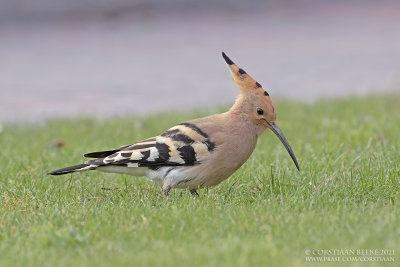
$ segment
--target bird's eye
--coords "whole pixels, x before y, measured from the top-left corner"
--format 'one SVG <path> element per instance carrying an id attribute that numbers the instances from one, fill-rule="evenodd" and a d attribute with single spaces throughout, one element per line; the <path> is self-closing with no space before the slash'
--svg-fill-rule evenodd
<path id="1" fill-rule="evenodd" d="M 259 115 L 263 115 L 264 112 L 263 109 L 259 108 L 257 108 L 257 112 Z"/>

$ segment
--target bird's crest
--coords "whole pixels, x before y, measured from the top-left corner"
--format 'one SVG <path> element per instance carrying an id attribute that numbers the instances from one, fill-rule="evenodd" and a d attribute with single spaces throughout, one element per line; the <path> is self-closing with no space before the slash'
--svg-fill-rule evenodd
<path id="1" fill-rule="evenodd" d="M 238 87 L 241 93 L 245 94 L 250 91 L 260 91 L 264 93 L 264 95 L 269 96 L 268 92 L 264 89 L 263 88 L 260 83 L 259 83 L 242 69 L 237 66 L 223 51 L 222 55 L 228 65 L 229 69 L 231 73 L 231 78 L 235 83 Z"/>

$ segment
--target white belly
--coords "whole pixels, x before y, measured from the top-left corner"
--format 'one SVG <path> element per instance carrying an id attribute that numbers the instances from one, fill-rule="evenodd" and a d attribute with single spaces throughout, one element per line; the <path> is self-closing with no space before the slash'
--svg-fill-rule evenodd
<path id="1" fill-rule="evenodd" d="M 201 168 L 197 168 L 200 166 L 183 166 L 161 167 L 157 169 L 150 169 L 146 167 L 135 167 L 113 166 L 103 166 L 96 169 L 103 172 L 126 174 L 134 176 L 146 176 L 154 182 L 161 187 L 170 186 L 174 188 L 184 188 L 195 189 L 205 184 L 203 175 L 199 174 L 199 170 L 205 171 Z"/>
<path id="2" fill-rule="evenodd" d="M 103 172 L 111 173 L 115 173 L 126 174 L 134 176 L 146 176 L 154 182 L 159 186 L 162 187 L 165 185 L 169 185 L 173 187 L 187 188 L 189 186 L 186 183 L 193 179 L 193 177 L 187 174 L 188 167 L 163 167 L 156 169 L 152 170 L 146 167 L 136 167 L 114 166 L 103 166 L 96 169 Z"/>
<path id="3" fill-rule="evenodd" d="M 146 167 L 134 167 L 114 166 L 101 166 L 103 167 L 98 167 L 97 170 L 104 172 L 113 173 L 117 173 L 126 174 L 134 176 L 147 176 L 148 168 Z"/>
<path id="4" fill-rule="evenodd" d="M 199 184 L 197 175 L 191 170 L 194 167 L 186 166 L 180 166 L 176 167 L 162 167 L 158 169 L 154 170 L 148 170 L 148 177 L 160 186 L 170 186 L 174 188 L 188 188 L 193 189 L 197 188 Z"/>

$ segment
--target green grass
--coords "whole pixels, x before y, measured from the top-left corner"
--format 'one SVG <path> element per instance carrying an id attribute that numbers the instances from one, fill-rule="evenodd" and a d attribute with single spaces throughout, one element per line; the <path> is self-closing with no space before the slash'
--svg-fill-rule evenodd
<path id="1" fill-rule="evenodd" d="M 48 171 L 82 162 L 82 153 L 114 148 L 144 138 L 156 135 L 177 123 L 214 112 L 174 112 L 141 118 L 129 117 L 99 120 L 90 119 L 52 120 L 40 125 L 22 125 L 4 124 L 0 137 L 0 266 L 103 266 L 118 265 L 141 266 L 288 266 L 331 266 L 331 263 L 311 263 L 306 261 L 305 249 L 395 249 L 394 263 L 368 262 L 374 266 L 395 266 L 400 264 L 400 226 L 399 202 L 400 196 L 400 94 L 338 100 L 327 100 L 312 104 L 282 100 L 277 102 L 278 122 L 295 152 L 301 168 L 299 173 L 281 143 L 270 131 L 264 134 L 251 158 L 230 178 L 216 187 L 201 190 L 199 198 L 193 200 L 188 191 L 172 190 L 169 199 L 164 198 L 160 189 L 144 178 L 134 178 L 124 175 L 90 172 L 54 177 L 44 175 Z M 63 139 L 67 145 L 62 150 L 53 144 L 56 139 Z M 365 266 L 365 262 L 344 262 L 339 266 Z"/>

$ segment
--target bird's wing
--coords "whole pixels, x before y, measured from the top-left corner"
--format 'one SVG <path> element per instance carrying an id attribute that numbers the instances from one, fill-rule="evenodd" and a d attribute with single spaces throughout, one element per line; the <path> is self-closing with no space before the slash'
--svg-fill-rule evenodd
<path id="1" fill-rule="evenodd" d="M 210 140 L 208 135 L 192 123 L 183 123 L 168 130 L 160 136 L 148 139 L 123 147 L 119 150 L 115 150 L 104 152 L 97 152 L 96 156 L 104 153 L 115 152 L 105 157 L 90 161 L 88 163 L 100 164 L 101 166 L 114 165 L 132 167 L 150 167 L 173 166 L 181 166 L 197 164 L 208 158 L 215 148 L 215 144 Z"/>
<path id="2" fill-rule="evenodd" d="M 104 158 L 122 150 L 128 147 L 135 145 L 139 143 L 143 143 L 149 141 L 154 140 L 154 138 L 148 138 L 150 139 L 143 140 L 132 144 L 126 145 L 116 149 L 112 150 L 103 151 L 93 152 L 87 153 L 83 155 L 84 157 L 91 158 Z"/>
<path id="3" fill-rule="evenodd" d="M 126 147 L 126 146 L 121 148 L 113 150 L 105 151 L 92 152 L 84 154 L 84 157 L 91 158 L 103 158 L 113 154 L 117 152 Z"/>

